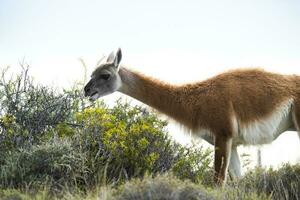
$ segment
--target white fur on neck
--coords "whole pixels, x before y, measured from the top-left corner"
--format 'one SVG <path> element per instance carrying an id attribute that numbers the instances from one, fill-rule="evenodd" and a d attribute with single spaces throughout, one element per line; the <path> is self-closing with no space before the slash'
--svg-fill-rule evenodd
<path id="1" fill-rule="evenodd" d="M 116 80 L 115 87 L 114 85 L 115 91 L 121 90 L 119 89 L 121 88 L 123 84 L 120 76 L 119 73 L 116 73 L 116 78 L 117 76 Z"/>
<path id="2" fill-rule="evenodd" d="M 133 90 L 135 85 L 136 85 L 136 81 L 134 76 L 133 76 L 131 72 L 130 72 L 124 68 L 120 67 L 118 73 L 119 78 L 120 76 L 119 82 L 120 80 L 120 84 L 118 90 L 118 91 L 126 94 L 134 92 Z M 121 77 L 120 72 L 120 71 L 124 72 L 121 74 L 123 74 Z"/>

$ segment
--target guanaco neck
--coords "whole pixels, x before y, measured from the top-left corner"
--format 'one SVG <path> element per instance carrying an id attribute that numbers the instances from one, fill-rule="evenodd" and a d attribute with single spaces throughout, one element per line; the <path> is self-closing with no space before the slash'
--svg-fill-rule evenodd
<path id="1" fill-rule="evenodd" d="M 122 81 L 122 86 L 118 91 L 134 98 L 148 105 L 169 116 L 177 120 L 181 120 L 182 116 L 184 115 L 184 111 L 181 99 L 180 98 L 178 87 L 170 84 L 164 83 L 158 80 L 148 77 L 136 72 L 130 70 L 123 67 L 120 67 L 119 74 Z"/>

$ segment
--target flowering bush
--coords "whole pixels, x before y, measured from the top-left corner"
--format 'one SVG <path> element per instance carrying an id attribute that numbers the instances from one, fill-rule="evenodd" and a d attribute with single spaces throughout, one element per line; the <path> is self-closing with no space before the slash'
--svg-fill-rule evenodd
<path id="1" fill-rule="evenodd" d="M 6 186 L 18 187 L 23 185 L 40 185 L 42 181 L 50 182 L 52 186 L 62 185 L 93 186 L 104 183 L 120 184 L 129 179 L 136 177 L 142 177 L 146 174 L 154 175 L 170 170 L 181 179 L 190 179 L 196 182 L 201 182 L 205 173 L 210 170 L 210 153 L 194 147 L 185 147 L 172 140 L 166 130 L 167 121 L 158 119 L 155 114 L 140 106 L 133 106 L 118 99 L 114 107 L 110 108 L 100 101 L 92 106 L 85 108 L 86 103 L 78 89 L 56 91 L 54 89 L 34 84 L 29 76 L 26 68 L 16 78 L 6 79 L 5 70 L 0 79 L 0 164 L 1 169 L 0 180 L 0 186 Z M 32 182 L 38 182 L 38 184 L 32 184 Z M 43 166 L 44 170 L 39 167 Z"/>

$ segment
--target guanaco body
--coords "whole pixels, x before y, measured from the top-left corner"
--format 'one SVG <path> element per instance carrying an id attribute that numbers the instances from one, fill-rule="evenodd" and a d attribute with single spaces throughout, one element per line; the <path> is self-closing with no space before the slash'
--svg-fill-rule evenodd
<path id="1" fill-rule="evenodd" d="M 85 87 L 85 95 L 89 97 L 93 101 L 100 97 L 110 94 L 116 91 L 126 94 L 146 104 L 171 117 L 191 130 L 194 135 L 204 138 L 215 146 L 214 158 L 215 178 L 215 182 L 222 185 L 226 182 L 226 175 L 229 163 L 233 174 L 240 177 L 240 164 L 238 155 L 236 150 L 236 146 L 245 144 L 256 145 L 270 143 L 282 133 L 288 130 L 298 131 L 300 122 L 300 77 L 295 75 L 283 75 L 267 72 L 259 69 L 235 70 L 223 73 L 209 79 L 190 84 L 177 85 L 173 85 L 154 79 L 120 66 L 122 55 L 121 49 L 118 49 L 116 55 L 112 52 L 104 63 L 97 67 L 93 73 L 90 80 Z"/>

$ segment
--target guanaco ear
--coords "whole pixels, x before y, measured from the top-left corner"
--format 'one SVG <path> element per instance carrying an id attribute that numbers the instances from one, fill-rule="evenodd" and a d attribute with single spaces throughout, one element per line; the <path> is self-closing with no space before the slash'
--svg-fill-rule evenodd
<path id="1" fill-rule="evenodd" d="M 114 52 L 111 52 L 109 56 L 108 57 L 106 62 L 109 63 L 113 63 L 115 58 Z"/>
<path id="2" fill-rule="evenodd" d="M 116 55 L 114 59 L 114 64 L 117 69 L 119 65 L 122 58 L 122 53 L 120 48 L 118 48 Z"/>

